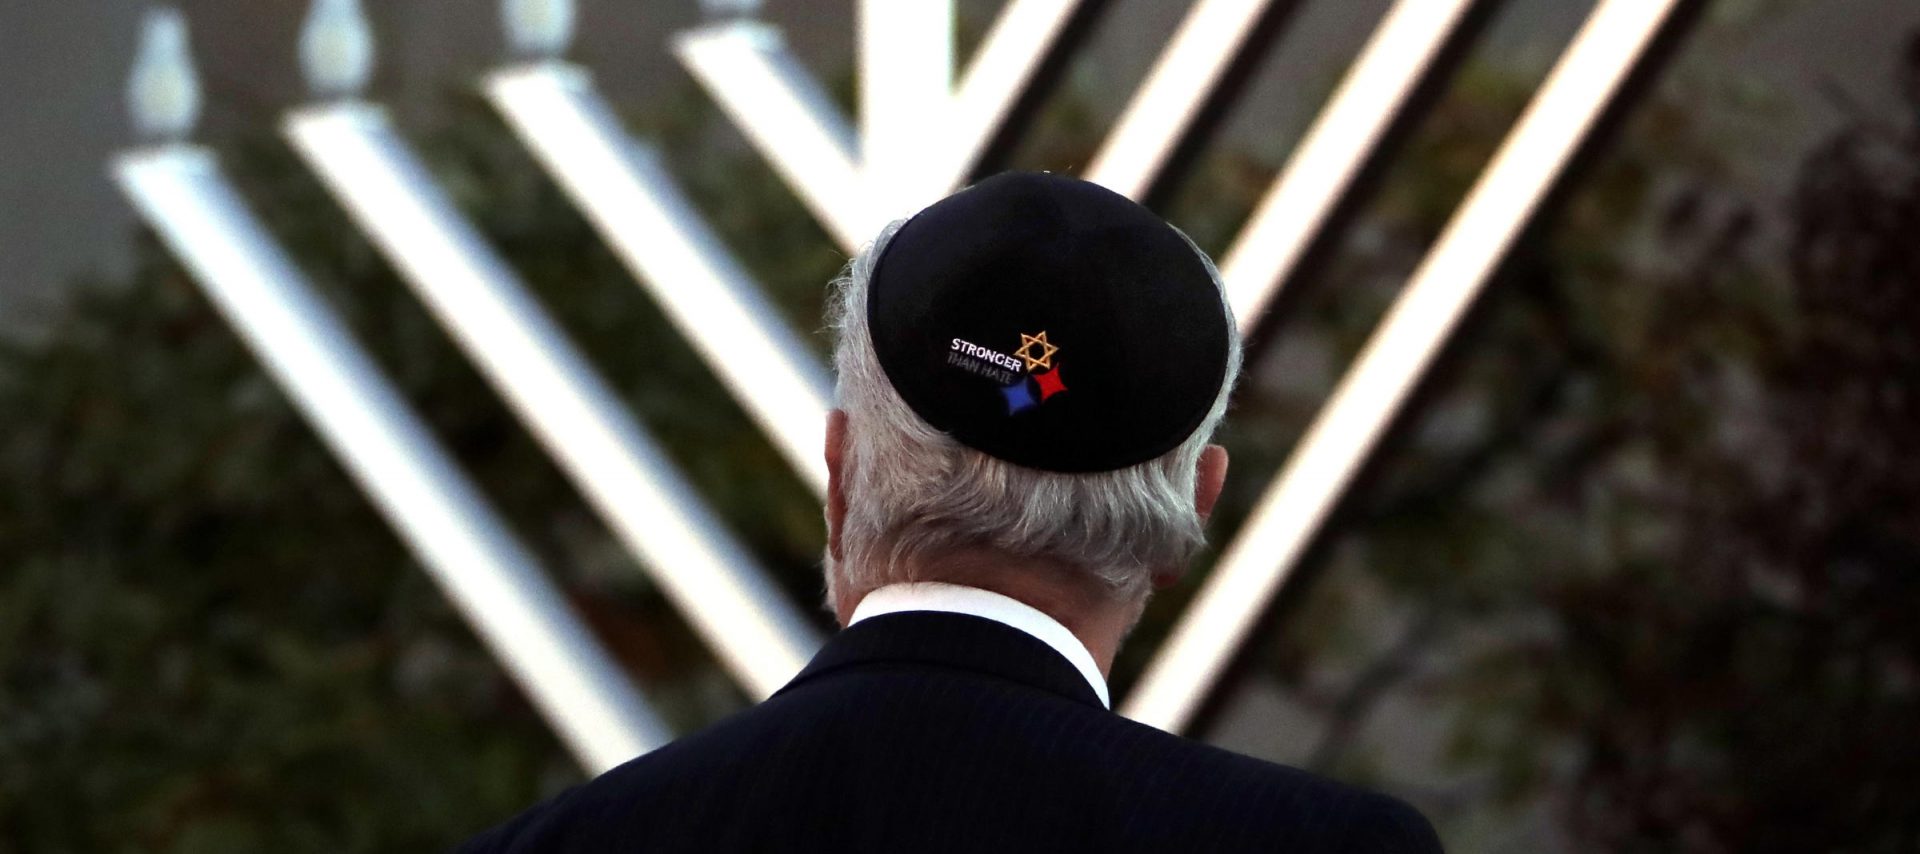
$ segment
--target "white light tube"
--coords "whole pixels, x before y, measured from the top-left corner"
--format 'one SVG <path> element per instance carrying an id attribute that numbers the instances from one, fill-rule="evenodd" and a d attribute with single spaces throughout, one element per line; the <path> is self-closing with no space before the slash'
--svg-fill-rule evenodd
<path id="1" fill-rule="evenodd" d="M 1243 334 L 1249 333 L 1290 278 L 1306 250 L 1322 234 L 1330 214 L 1348 194 L 1357 175 L 1378 154 L 1384 133 L 1406 108 L 1411 97 L 1432 74 L 1439 52 L 1456 34 L 1480 0 L 1397 0 L 1376 30 L 1226 254 L 1221 266 L 1222 278 Z"/>
<path id="2" fill-rule="evenodd" d="M 1013 0 L 1001 12 L 957 92 L 953 87 L 952 0 L 862 0 L 860 11 L 861 135 L 857 140 L 813 78 L 790 55 L 775 28 L 755 21 L 732 21 L 685 32 L 674 38 L 675 52 L 687 68 L 789 184 L 839 244 L 850 252 L 864 246 L 888 220 L 905 216 L 959 187 L 963 183 L 1037 72 L 1054 50 L 1083 0 Z"/>
<path id="3" fill-rule="evenodd" d="M 684 32 L 673 38 L 674 51 L 687 68 L 799 196 L 838 243 L 851 252 L 871 241 L 884 221 L 876 222 L 861 176 L 858 142 L 827 96 L 787 50 L 777 28 L 753 21 L 739 20 Z"/>
<path id="4" fill-rule="evenodd" d="M 818 636 L 765 578 L 750 555 L 726 533 L 618 399 L 436 185 L 378 108 L 359 103 L 336 103 L 296 111 L 285 127 L 297 150 L 560 465 L 730 671 L 754 698 L 766 697 L 793 676 L 818 647 Z"/>
<path id="5" fill-rule="evenodd" d="M 1575 37 L 1419 268 L 1225 553 L 1126 702 L 1125 715 L 1172 732 L 1184 729 L 1217 681 L 1231 656 L 1250 636 L 1255 620 L 1266 610 L 1394 416 L 1451 335 L 1459 319 L 1483 288 L 1582 142 L 1683 0 L 1603 0 Z"/>
<path id="6" fill-rule="evenodd" d="M 490 99 L 549 174 L 567 192 L 625 264 L 818 496 L 824 496 L 827 476 L 823 456 L 830 386 L 824 369 L 762 296 L 759 288 L 683 196 L 652 146 L 630 138 L 581 67 L 560 63 L 542 63 L 503 71 L 491 76 L 484 87 Z"/>
<path id="7" fill-rule="evenodd" d="M 1189 13 L 1122 114 L 1083 178 L 1138 200 L 1150 189 L 1183 138 L 1188 134 L 1203 104 L 1218 88 L 1227 69 L 1246 46 L 1246 42 L 1273 0 L 1200 0 Z"/>
<path id="8" fill-rule="evenodd" d="M 1033 83 L 1035 74 L 1058 47 L 1065 29 L 1085 0 L 1012 0 L 1001 12 L 971 60 L 942 122 L 949 138 L 944 159 L 922 163 L 922 170 L 930 175 L 924 195 L 917 202 L 923 206 L 962 187 L 1016 103 Z"/>
<path id="9" fill-rule="evenodd" d="M 950 113 L 953 82 L 953 0 L 860 0 L 857 16 L 861 136 L 859 162 L 875 231 L 885 221 L 908 215 L 921 206 L 929 151 L 935 151 L 945 136 L 942 122 Z"/>
<path id="10" fill-rule="evenodd" d="M 180 257 L 213 302 L 380 511 L 583 766 L 593 775 L 665 743 L 670 737 L 627 678 L 581 624 L 561 594 L 349 334 L 227 184 L 211 154 L 199 147 L 175 146 L 125 155 L 114 168 L 122 189 L 174 253 Z"/>

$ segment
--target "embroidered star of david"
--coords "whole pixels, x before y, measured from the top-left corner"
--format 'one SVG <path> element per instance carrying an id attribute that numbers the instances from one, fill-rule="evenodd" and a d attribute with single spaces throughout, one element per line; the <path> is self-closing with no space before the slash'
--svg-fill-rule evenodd
<path id="1" fill-rule="evenodd" d="M 1043 331 L 1035 335 L 1021 334 L 1022 342 L 1021 347 L 1013 353 L 1025 362 L 1029 371 L 1038 368 L 1052 368 L 1052 356 L 1060 349 L 1047 340 L 1048 333 Z M 1036 346 L 1041 348 L 1037 356 L 1030 353 Z"/>

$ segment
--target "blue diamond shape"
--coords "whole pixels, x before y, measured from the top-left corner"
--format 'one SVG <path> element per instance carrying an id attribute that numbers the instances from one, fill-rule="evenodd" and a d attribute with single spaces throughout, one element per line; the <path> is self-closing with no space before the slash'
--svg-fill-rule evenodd
<path id="1" fill-rule="evenodd" d="M 1006 399 L 1010 415 L 1032 408 L 1036 405 L 1029 388 L 1028 381 L 1024 378 L 1017 383 L 1003 387 L 1001 390 Z"/>

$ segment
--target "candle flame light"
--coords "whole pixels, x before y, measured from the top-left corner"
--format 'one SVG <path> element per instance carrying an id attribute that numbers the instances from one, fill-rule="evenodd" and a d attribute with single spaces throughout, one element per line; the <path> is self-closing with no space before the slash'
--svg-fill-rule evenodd
<path id="1" fill-rule="evenodd" d="M 552 57 L 564 52 L 572 40 L 576 24 L 576 5 L 574 0 L 503 0 L 502 11 L 504 30 L 511 50 L 517 54 L 536 57 Z"/>
<path id="2" fill-rule="evenodd" d="M 371 29 L 359 0 L 315 0 L 304 24 L 300 42 L 300 52 L 308 84 L 315 94 L 326 97 L 342 97 L 356 94 L 364 89 L 371 75 L 373 59 L 373 39 Z"/>
<path id="3" fill-rule="evenodd" d="M 186 19 L 178 9 L 160 6 L 149 11 L 144 20 L 140 44 L 128 85 L 128 101 L 133 123 L 141 137 L 160 140 L 173 140 L 186 136 L 197 122 L 201 106 L 201 95 L 189 45 Z"/>

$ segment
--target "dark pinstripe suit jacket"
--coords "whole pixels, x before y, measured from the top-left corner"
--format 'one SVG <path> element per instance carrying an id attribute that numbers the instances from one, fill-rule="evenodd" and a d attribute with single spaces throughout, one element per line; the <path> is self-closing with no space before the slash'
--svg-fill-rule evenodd
<path id="1" fill-rule="evenodd" d="M 470 841 L 464 850 L 476 852 L 617 851 L 666 852 L 799 851 L 866 852 L 1432 852 L 1440 849 L 1431 827 L 1416 811 L 1396 800 L 1166 734 L 1108 712 L 1075 668 L 1046 644 L 1014 628 L 969 615 L 910 611 L 868 619 L 838 634 L 800 675 L 767 702 L 603 774 Z"/>

